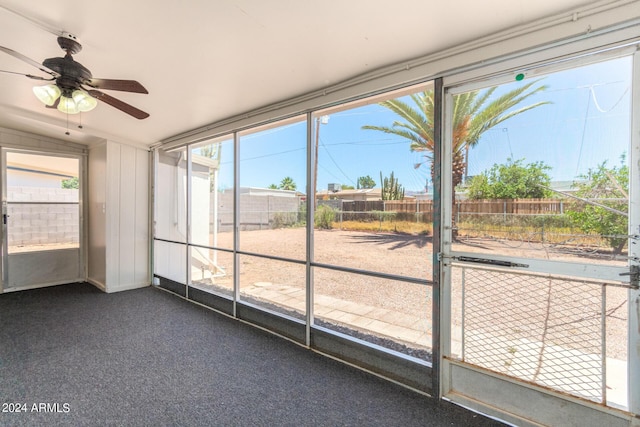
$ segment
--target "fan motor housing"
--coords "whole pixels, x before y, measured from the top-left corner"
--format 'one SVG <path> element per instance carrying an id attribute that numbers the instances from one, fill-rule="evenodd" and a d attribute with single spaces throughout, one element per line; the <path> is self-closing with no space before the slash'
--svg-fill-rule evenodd
<path id="1" fill-rule="evenodd" d="M 90 71 L 80 63 L 73 60 L 69 54 L 63 58 L 50 58 L 43 61 L 44 66 L 56 72 L 61 75 L 56 80 L 56 82 L 61 89 L 76 89 L 84 82 L 91 79 L 92 75 Z"/>

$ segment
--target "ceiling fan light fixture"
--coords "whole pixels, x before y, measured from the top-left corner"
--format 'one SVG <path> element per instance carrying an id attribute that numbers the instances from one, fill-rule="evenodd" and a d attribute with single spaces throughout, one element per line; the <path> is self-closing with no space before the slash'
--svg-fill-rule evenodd
<path id="1" fill-rule="evenodd" d="M 69 114 L 76 114 L 80 112 L 76 103 L 73 98 L 66 97 L 61 95 L 57 108 L 61 112 Z"/>
<path id="2" fill-rule="evenodd" d="M 48 84 L 43 86 L 37 86 L 33 87 L 33 91 L 37 98 L 43 103 L 48 106 L 52 106 L 55 102 L 60 96 L 61 92 L 57 85 L 52 84 Z"/>
<path id="3" fill-rule="evenodd" d="M 97 105 L 97 99 L 96 99 L 83 90 L 75 90 L 72 95 L 72 98 L 76 105 L 78 110 L 81 112 L 87 112 L 93 110 Z"/>

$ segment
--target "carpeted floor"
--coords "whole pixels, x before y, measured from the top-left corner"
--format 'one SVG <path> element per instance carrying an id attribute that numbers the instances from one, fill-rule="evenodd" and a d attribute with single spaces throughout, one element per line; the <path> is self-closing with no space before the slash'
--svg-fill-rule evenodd
<path id="1" fill-rule="evenodd" d="M 488 426 L 501 424 L 445 402 L 440 403 L 391 383 L 317 354 L 280 338 L 152 288 L 147 288 L 107 295 L 88 284 L 73 284 L 0 295 L 0 425 L 67 426 L 365 426 Z"/>

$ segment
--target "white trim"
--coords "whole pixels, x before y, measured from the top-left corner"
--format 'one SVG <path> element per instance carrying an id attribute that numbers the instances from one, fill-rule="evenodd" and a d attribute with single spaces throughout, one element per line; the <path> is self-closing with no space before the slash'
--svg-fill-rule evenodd
<path id="1" fill-rule="evenodd" d="M 525 79 L 537 78 L 548 74 L 566 70 L 631 55 L 635 52 L 640 41 L 640 37 L 636 37 L 631 40 L 627 39 L 617 42 L 613 40 L 599 40 L 604 43 L 610 41 L 612 43 L 602 44 L 589 48 L 595 40 L 583 41 L 572 47 L 579 49 L 577 51 L 567 50 L 564 46 L 522 58 L 517 58 L 477 69 L 472 70 L 446 78 L 444 83 L 448 90 L 454 95 L 498 85 L 513 82 L 516 75 L 521 73 L 525 75 Z"/>
<path id="2" fill-rule="evenodd" d="M 549 420 L 552 410 L 555 414 L 553 420 L 555 425 L 572 425 L 578 426 L 605 425 L 612 427 L 618 425 L 628 426 L 634 416 L 629 412 L 595 403 L 564 394 L 530 383 L 522 382 L 506 376 L 462 362 L 446 359 L 443 369 L 450 370 L 458 369 L 467 371 L 471 376 L 482 377 L 482 382 L 473 380 L 469 383 L 471 387 L 466 391 L 453 388 L 444 398 L 479 412 L 519 426 L 531 426 L 550 425 Z M 505 404 L 494 405 L 490 403 L 494 395 L 500 400 L 510 400 L 514 405 L 513 411 L 505 410 Z M 604 423 L 595 421 L 593 417 L 599 417 L 608 421 Z M 571 424 L 565 418 L 570 414 L 574 414 L 570 417 Z M 535 406 L 534 410 L 530 409 L 531 404 Z M 480 395 L 474 394 L 481 390 Z M 554 397 L 550 399 L 541 396 Z M 544 407 L 536 405 L 541 403 Z M 459 373 L 457 377 L 462 378 Z"/>
<path id="3" fill-rule="evenodd" d="M 113 286 L 109 287 L 105 292 L 110 294 L 111 293 L 119 292 L 124 291 L 143 288 L 151 286 L 150 282 L 144 284 L 128 284 L 126 285 L 113 287 Z"/>
<path id="4" fill-rule="evenodd" d="M 87 278 L 86 281 L 87 282 L 91 284 L 100 290 L 106 293 L 106 285 L 103 283 L 92 278 Z"/>
<path id="5" fill-rule="evenodd" d="M 640 235 L 640 50 L 634 54 L 633 62 L 631 118 L 631 147 L 629 157 L 629 194 L 630 198 L 629 213 L 629 233 L 633 235 Z M 640 290 L 630 290 L 628 296 L 628 379 L 629 389 L 628 402 L 629 410 L 640 415 L 640 299 Z M 640 238 L 629 242 L 629 257 L 636 260 L 630 260 L 629 265 L 640 266 Z"/>
<path id="6" fill-rule="evenodd" d="M 52 138 L 27 132 L 6 128 L 0 127 L 0 144 L 5 147 L 21 149 L 30 149 L 55 153 L 73 153 L 79 155 L 84 155 L 88 147 L 84 145 Z M 44 143 L 45 145 L 29 143 L 32 141 L 36 141 L 40 143 Z M 52 145 L 57 148 L 51 148 Z"/>
<path id="7" fill-rule="evenodd" d="M 58 286 L 75 283 L 81 283 L 85 282 L 81 280 L 71 281 L 65 280 L 63 281 L 49 282 L 47 283 L 30 285 L 19 287 L 13 287 L 5 289 L 2 293 L 7 293 L 20 291 L 36 289 L 50 287 L 54 286 Z"/>

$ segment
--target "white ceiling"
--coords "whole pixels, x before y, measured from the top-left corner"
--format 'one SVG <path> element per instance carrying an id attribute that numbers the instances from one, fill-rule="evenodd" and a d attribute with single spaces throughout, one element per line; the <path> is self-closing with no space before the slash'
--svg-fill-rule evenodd
<path id="1" fill-rule="evenodd" d="M 84 49 L 73 57 L 99 78 L 139 80 L 148 90 L 149 95 L 104 91 L 149 113 L 149 118 L 139 121 L 101 102 L 94 111 L 81 115 L 83 129 L 77 129 L 78 116 L 69 116 L 70 136 L 66 136 L 67 116 L 55 110 L 47 109 L 34 97 L 31 88 L 39 82 L 17 75 L 0 73 L 0 126 L 87 144 L 107 138 L 118 141 L 149 145 L 172 136 L 228 117 L 325 87 L 384 66 L 429 54 L 516 26 L 595 2 L 591 0 L 460 0 L 438 1 L 412 0 L 188 0 L 120 0 L 102 1 L 70 0 L 0 0 L 0 45 L 17 51 L 40 63 L 46 58 L 63 56 L 53 32 L 66 31 L 77 36 Z M 0 70 L 43 75 L 38 70 L 0 51 Z"/>

